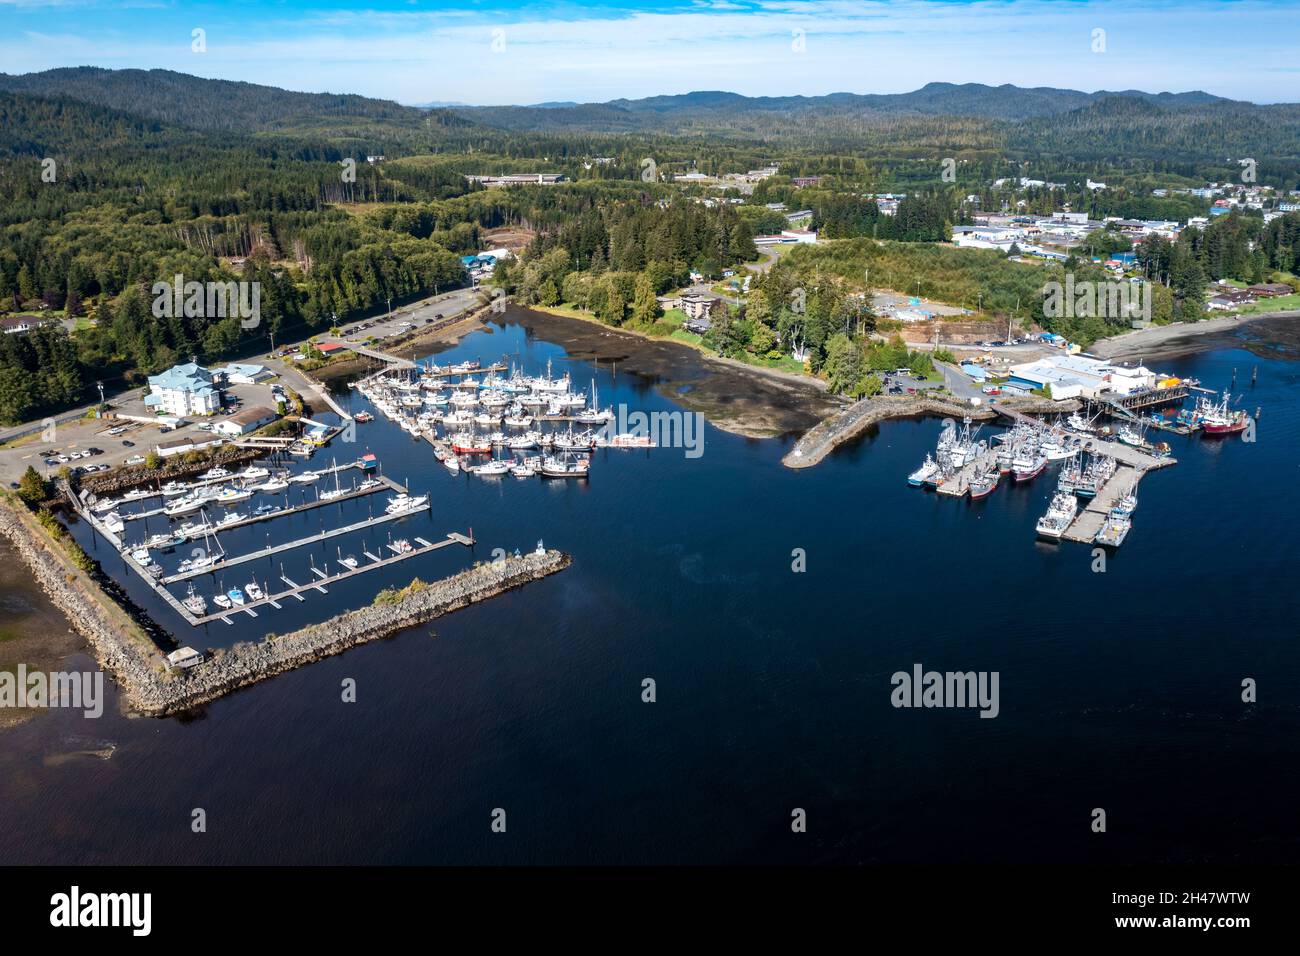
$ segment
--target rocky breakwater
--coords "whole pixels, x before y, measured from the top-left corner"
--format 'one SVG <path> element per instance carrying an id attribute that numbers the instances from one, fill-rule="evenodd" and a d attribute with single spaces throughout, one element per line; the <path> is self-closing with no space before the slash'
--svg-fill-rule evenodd
<path id="1" fill-rule="evenodd" d="M 989 420 L 999 417 L 995 407 L 983 404 L 973 405 L 951 397 L 906 396 L 873 396 L 859 401 L 821 422 L 803 435 L 782 461 L 785 466 L 796 469 L 810 467 L 824 459 L 835 447 L 860 435 L 870 426 L 886 419 L 925 415 L 956 418 L 969 417 L 974 420 Z M 1078 408 L 1078 402 L 1056 402 L 1038 399 L 1028 399 L 1023 401 L 1005 400 L 1000 404 L 1025 414 L 1049 414 L 1068 413 Z"/>
<path id="2" fill-rule="evenodd" d="M 565 569 L 572 560 L 561 551 L 549 550 L 490 562 L 430 584 L 416 582 L 399 592 L 388 592 L 369 607 L 353 610 L 328 621 L 279 636 L 273 635 L 256 644 L 240 644 L 228 650 L 221 650 L 194 667 L 153 682 L 132 699 L 136 706 L 147 714 L 159 716 L 186 710 L 248 685 L 359 645 L 427 622 L 443 615 Z"/>
<path id="3" fill-rule="evenodd" d="M 284 635 L 217 651 L 196 666 L 182 672 L 169 667 L 161 650 L 142 625 L 81 570 L 25 509 L 8 498 L 0 501 L 0 532 L 6 536 L 54 605 L 64 613 L 75 630 L 89 641 L 101 666 L 119 682 L 130 708 L 149 716 L 163 716 L 193 708 L 239 688 L 394 633 L 565 569 L 571 562 L 569 555 L 553 550 L 489 562 L 433 583 L 414 582 L 400 592 L 387 592 L 372 605 Z"/>

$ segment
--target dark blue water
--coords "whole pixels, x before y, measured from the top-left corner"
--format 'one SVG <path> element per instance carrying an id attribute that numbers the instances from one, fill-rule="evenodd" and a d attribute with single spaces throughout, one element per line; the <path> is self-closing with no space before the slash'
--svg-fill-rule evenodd
<path id="1" fill-rule="evenodd" d="M 446 575 L 499 547 L 529 549 L 539 538 L 574 555 L 569 571 L 412 631 L 299 670 L 216 702 L 185 722 L 48 714 L 0 737 L 0 860 L 7 862 L 291 862 L 500 863 L 1292 860 L 1300 837 L 1294 809 L 1300 688 L 1294 555 L 1300 370 L 1294 363 L 1223 350 L 1156 364 L 1220 388 L 1258 364 L 1259 380 L 1243 404 L 1263 407 L 1257 443 L 1171 438 L 1179 464 L 1145 479 L 1132 534 L 1100 574 L 1083 546 L 1036 544 L 1032 528 L 1055 482 L 1001 488 L 983 503 L 955 502 L 909 488 L 904 479 L 936 441 L 938 420 L 895 422 L 800 473 L 779 465 L 789 441 L 753 441 L 708 428 L 703 458 L 688 461 L 679 450 L 598 453 L 588 484 L 450 477 L 423 446 L 382 420 L 359 428 L 358 445 L 379 453 L 387 474 L 435 497 L 431 515 L 402 526 L 404 536 L 474 528 L 478 549 L 448 548 L 232 627 L 210 626 L 206 643 L 258 637 L 368 599 L 381 585 Z M 903 710 L 890 707 L 890 675 L 918 663 L 937 670 L 998 670 L 1001 715 L 980 720 L 974 710 Z M 533 372 L 561 353 L 512 324 L 469 336 L 439 360 L 514 354 Z M 602 401 L 661 411 L 676 407 L 645 379 L 582 362 L 571 365 L 577 384 L 597 375 Z M 112 759 L 60 756 L 90 741 L 117 745 Z M 234 551 L 264 544 L 265 527 L 229 544 Z M 793 807 L 808 811 L 808 834 L 789 832 Z M 207 810 L 209 833 L 189 832 L 192 808 Z M 1259 703 L 1241 703 L 1241 680 L 1258 680 Z M 506 808 L 508 833 L 490 833 L 490 812 Z M 1091 833 L 1091 811 L 1106 809 L 1108 833 Z M 342 679 L 357 680 L 358 702 L 340 701 Z M 641 702 L 641 681 L 657 681 L 657 703 Z M 284 559 L 290 578 L 308 566 L 306 555 Z M 792 550 L 805 549 L 807 572 L 792 572 Z"/>

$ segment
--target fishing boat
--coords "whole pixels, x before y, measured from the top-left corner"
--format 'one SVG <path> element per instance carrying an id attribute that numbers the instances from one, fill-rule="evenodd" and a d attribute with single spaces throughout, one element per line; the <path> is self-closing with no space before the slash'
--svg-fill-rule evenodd
<path id="1" fill-rule="evenodd" d="M 594 447 L 594 437 L 591 432 L 584 432 L 576 434 L 570 430 L 562 433 L 556 433 L 553 437 L 554 447 L 564 451 L 587 451 Z"/>
<path id="2" fill-rule="evenodd" d="M 1243 431 L 1247 428 L 1249 420 L 1247 413 L 1242 409 L 1230 409 L 1230 396 L 1226 391 L 1221 402 L 1215 403 L 1203 397 L 1198 404 L 1197 413 L 1203 435 L 1214 437 L 1234 434 Z"/>
<path id="3" fill-rule="evenodd" d="M 974 500 L 982 499 L 992 493 L 1000 483 L 1001 473 L 995 465 L 972 477 L 968 489 L 970 497 Z"/>
<path id="4" fill-rule="evenodd" d="M 195 591 L 193 584 L 189 583 L 186 597 L 181 602 L 185 609 L 195 616 L 202 616 L 206 611 L 207 607 L 207 603 L 201 594 Z"/>
<path id="5" fill-rule="evenodd" d="M 453 451 L 458 454 L 490 454 L 491 446 L 487 439 L 471 433 L 458 433 L 450 437 Z"/>
<path id="6" fill-rule="evenodd" d="M 517 478 L 529 478 L 534 477 L 537 473 L 536 468 L 527 461 L 514 463 L 509 468 L 511 475 Z"/>
<path id="7" fill-rule="evenodd" d="M 1120 497 L 1111 508 L 1110 514 L 1115 517 L 1128 518 L 1135 512 L 1138 502 L 1136 481 Z"/>
<path id="8" fill-rule="evenodd" d="M 608 447 L 615 448 L 651 448 L 658 447 L 650 436 L 627 433 L 619 433 L 609 439 Z"/>
<path id="9" fill-rule="evenodd" d="M 1101 528 L 1095 536 L 1095 543 L 1107 547 L 1117 548 L 1122 544 L 1131 528 L 1131 519 L 1126 516 L 1117 516 L 1112 514 L 1107 516 Z"/>
<path id="10" fill-rule="evenodd" d="M 1075 518 L 1078 506 L 1077 498 L 1071 493 L 1058 491 L 1053 498 L 1046 513 L 1038 519 L 1036 526 L 1037 534 L 1041 537 L 1059 540 Z"/>
<path id="11" fill-rule="evenodd" d="M 932 456 L 928 454 L 922 465 L 908 476 L 908 484 L 913 487 L 919 487 L 936 484 L 942 474 L 942 469 Z"/>
<path id="12" fill-rule="evenodd" d="M 511 437 L 506 440 L 506 446 L 512 450 L 528 450 L 537 448 L 541 437 L 541 433 L 531 431 L 519 436 Z"/>
<path id="13" fill-rule="evenodd" d="M 1034 445 L 1027 445 L 1017 452 L 1012 462 L 1012 472 L 1015 482 L 1024 482 L 1036 478 L 1046 468 L 1047 458 Z"/>
<path id="14" fill-rule="evenodd" d="M 543 460 L 541 471 L 542 477 L 571 479 L 578 478 L 587 478 L 590 466 L 590 460 L 570 455 L 562 457 L 548 456 Z"/>
<path id="15" fill-rule="evenodd" d="M 1146 443 L 1140 431 L 1131 424 L 1124 424 L 1119 428 L 1117 437 L 1119 441 L 1132 447 L 1141 448 L 1145 447 Z"/>
<path id="16" fill-rule="evenodd" d="M 245 598 L 243 593 L 239 587 L 233 587 L 226 592 L 226 596 L 233 605 L 237 606 L 241 606 L 245 604 Z"/>
<path id="17" fill-rule="evenodd" d="M 1063 466 L 1058 479 L 1058 491 L 1074 494 L 1082 477 L 1082 468 L 1080 462 L 1080 453 L 1076 452 L 1070 459 L 1067 464 Z"/>

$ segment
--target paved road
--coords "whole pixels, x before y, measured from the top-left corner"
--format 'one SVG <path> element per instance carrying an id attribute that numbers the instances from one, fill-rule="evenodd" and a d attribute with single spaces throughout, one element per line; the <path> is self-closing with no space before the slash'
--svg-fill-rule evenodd
<path id="1" fill-rule="evenodd" d="M 192 423 L 165 434 L 152 424 L 131 424 L 127 433 L 111 437 L 102 433 L 121 422 L 84 417 L 96 406 L 87 405 L 56 416 L 70 420 L 56 424 L 51 438 L 43 439 L 39 433 L 15 447 L 0 450 L 0 481 L 6 486 L 17 480 L 30 464 L 45 474 L 55 474 L 61 465 L 45 466 L 43 452 L 68 455 L 92 447 L 104 449 L 101 455 L 70 461 L 69 465 L 102 464 L 117 466 L 136 455 L 147 455 L 163 439 L 212 436 Z M 370 336 L 390 337 L 410 331 L 411 327 L 402 323 L 426 324 L 440 314 L 445 318 L 478 307 L 487 293 L 474 289 L 458 289 L 393 310 L 391 318 L 385 313 L 349 324 L 344 330 L 344 340 L 360 343 Z M 320 393 L 318 385 L 290 362 L 268 356 L 246 360 L 264 365 L 288 386 L 310 400 Z M 140 403 L 144 389 L 133 389 L 108 397 L 111 408 L 120 409 Z M 0 429 L 0 444 L 29 429 L 32 423 Z M 263 391 L 266 386 L 236 386 L 237 393 L 247 390 Z"/>

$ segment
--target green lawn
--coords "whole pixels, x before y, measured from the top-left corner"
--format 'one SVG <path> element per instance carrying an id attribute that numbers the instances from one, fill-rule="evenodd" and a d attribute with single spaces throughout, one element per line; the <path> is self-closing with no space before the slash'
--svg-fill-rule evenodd
<path id="1" fill-rule="evenodd" d="M 1300 309 L 1300 293 L 1290 295 L 1268 298 L 1262 298 L 1243 306 L 1238 310 L 1242 313 L 1253 313 Z"/>

